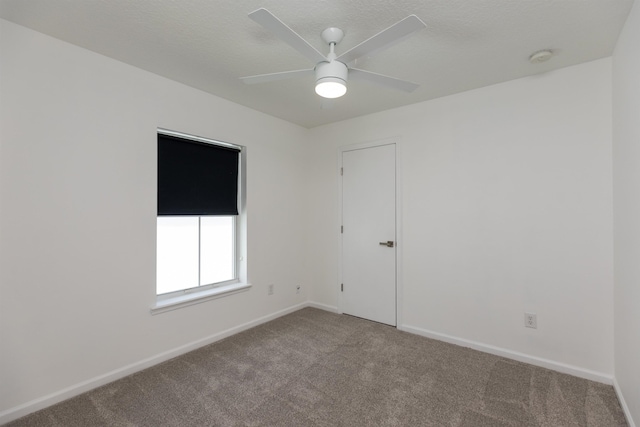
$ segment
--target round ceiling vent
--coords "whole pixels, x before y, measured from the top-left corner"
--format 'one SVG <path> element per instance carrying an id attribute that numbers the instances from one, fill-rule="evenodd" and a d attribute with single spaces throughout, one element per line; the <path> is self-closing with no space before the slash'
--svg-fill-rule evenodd
<path id="1" fill-rule="evenodd" d="M 552 51 L 548 49 L 544 49 L 546 50 L 541 50 L 534 53 L 529 57 L 529 61 L 534 64 L 537 63 L 541 63 L 546 61 L 550 59 L 553 55 L 553 51 Z"/>

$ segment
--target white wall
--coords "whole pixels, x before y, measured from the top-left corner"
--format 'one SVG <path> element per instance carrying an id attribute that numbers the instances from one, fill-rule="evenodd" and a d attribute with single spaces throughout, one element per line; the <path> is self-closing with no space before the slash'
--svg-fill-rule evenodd
<path id="1" fill-rule="evenodd" d="M 628 414 L 632 416 L 636 423 L 640 423 L 640 54 L 640 4 L 636 1 L 617 44 L 613 57 L 613 158 L 614 178 L 613 182 L 614 210 L 615 308 L 615 376 L 627 406 Z"/>
<path id="2" fill-rule="evenodd" d="M 571 372 L 606 381 L 613 373 L 612 204 L 611 134 L 611 59 L 598 61 L 312 129 L 312 193 L 314 197 L 310 232 L 318 262 L 309 276 L 313 282 L 311 300 L 330 306 L 338 306 L 338 146 L 392 137 L 401 142 L 402 220 L 403 236 L 397 237 L 404 253 L 402 262 L 403 298 L 400 326 L 416 332 L 478 343 L 486 348 L 494 347 L 553 362 L 557 368 L 568 364 Z M 526 310 L 538 314 L 538 330 L 525 329 L 523 317 Z"/>
<path id="3" fill-rule="evenodd" d="M 304 207 L 295 202 L 306 195 L 305 169 L 307 130 L 9 23 L 0 19 L 1 77 L 0 220 L 0 423 L 28 411 L 55 400 L 50 395 L 66 396 L 65 388 L 76 386 L 142 361 L 307 301 L 301 234 L 305 231 Z M 156 128 L 161 127 L 248 146 L 248 251 L 250 291 L 154 316 L 148 311 L 155 300 Z M 266 286 L 275 283 L 275 295 L 267 297 Z M 296 284 L 303 284 L 303 293 L 295 295 Z"/>

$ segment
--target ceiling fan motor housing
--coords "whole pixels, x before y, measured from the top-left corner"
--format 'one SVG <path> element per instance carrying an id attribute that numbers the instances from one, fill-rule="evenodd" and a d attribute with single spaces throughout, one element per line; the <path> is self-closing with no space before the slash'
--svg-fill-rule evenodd
<path id="1" fill-rule="evenodd" d="M 347 92 L 346 84 L 348 73 L 348 67 L 343 63 L 330 58 L 328 62 L 324 61 L 317 64 L 315 69 L 316 81 L 315 92 L 319 95 L 326 98 L 337 98 L 342 96 Z"/>
<path id="2" fill-rule="evenodd" d="M 321 83 L 325 81 L 337 81 L 335 80 L 327 80 L 330 79 L 337 79 L 341 80 L 341 83 L 346 84 L 347 79 L 348 75 L 348 70 L 347 65 L 339 61 L 333 60 L 329 62 L 321 62 L 317 64 L 315 68 L 316 82 L 317 84 Z"/>

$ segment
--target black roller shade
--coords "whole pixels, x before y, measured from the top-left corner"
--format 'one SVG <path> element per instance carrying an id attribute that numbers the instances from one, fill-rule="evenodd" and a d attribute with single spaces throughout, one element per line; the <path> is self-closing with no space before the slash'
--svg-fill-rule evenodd
<path id="1" fill-rule="evenodd" d="M 238 215 L 238 186 L 239 150 L 166 135 L 158 134 L 158 216 L 191 215 Z"/>

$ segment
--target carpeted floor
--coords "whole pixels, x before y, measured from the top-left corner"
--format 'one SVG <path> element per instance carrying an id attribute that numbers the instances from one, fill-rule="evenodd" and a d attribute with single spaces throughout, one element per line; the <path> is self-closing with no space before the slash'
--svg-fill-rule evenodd
<path id="1" fill-rule="evenodd" d="M 13 422 L 10 426 L 389 426 L 626 426 L 625 418 L 612 387 L 453 345 L 401 332 L 391 327 L 344 315 L 338 315 L 311 308 L 306 308 L 130 376 Z"/>

